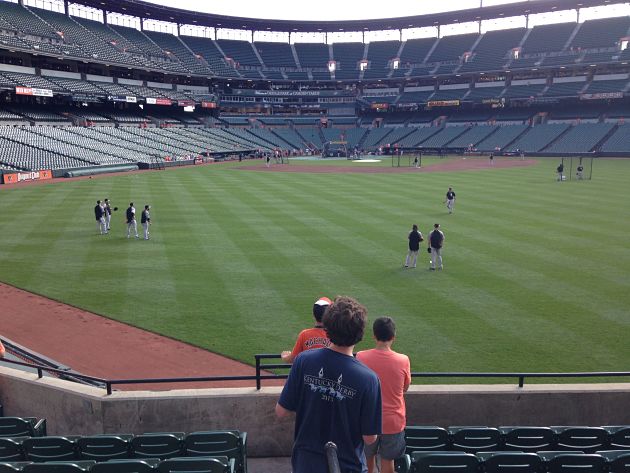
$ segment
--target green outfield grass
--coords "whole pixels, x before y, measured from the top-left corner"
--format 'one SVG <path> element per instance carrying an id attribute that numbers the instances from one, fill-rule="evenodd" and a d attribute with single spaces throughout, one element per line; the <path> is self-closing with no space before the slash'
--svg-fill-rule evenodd
<path id="1" fill-rule="evenodd" d="M 592 182 L 555 182 L 557 159 L 541 160 L 533 167 L 446 173 L 368 174 L 275 173 L 237 170 L 238 162 L 0 190 L 0 280 L 92 311 L 253 364 L 254 353 L 276 353 L 291 347 L 299 330 L 311 325 L 311 305 L 318 296 L 352 295 L 368 307 L 370 319 L 386 314 L 395 318 L 398 326 L 397 350 L 410 354 L 414 371 L 567 371 L 628 370 L 630 346 L 626 339 L 630 329 L 630 212 L 628 204 L 629 160 L 597 160 Z M 428 272 L 428 254 L 422 251 L 418 269 L 403 269 L 407 233 L 415 222 L 426 235 L 435 222 L 441 223 L 446 237 L 443 272 Z M 146 202 L 152 204 L 152 241 L 127 240 L 124 236 L 124 209 L 131 200 L 139 211 Z M 120 209 L 113 219 L 113 234 L 98 236 L 92 212 L 96 200 L 107 197 Z M 454 215 L 448 215 L 442 202 L 448 186 L 454 186 L 458 199 Z M 358 349 L 372 346 L 370 330 Z M 426 157 L 422 163 L 428 166 L 437 160 Z"/>

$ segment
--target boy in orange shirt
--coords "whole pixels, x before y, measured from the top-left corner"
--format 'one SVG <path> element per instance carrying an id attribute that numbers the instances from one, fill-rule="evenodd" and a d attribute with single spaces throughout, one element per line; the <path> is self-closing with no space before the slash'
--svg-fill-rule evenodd
<path id="1" fill-rule="evenodd" d="M 315 320 L 315 327 L 303 330 L 299 335 L 292 351 L 282 351 L 281 358 L 287 363 L 292 363 L 299 354 L 304 351 L 317 348 L 324 348 L 330 346 L 330 341 L 322 324 L 322 318 L 326 310 L 332 302 L 328 297 L 320 297 L 315 303 L 313 307 L 313 316 Z"/>
<path id="2" fill-rule="evenodd" d="M 376 348 L 357 353 L 357 359 L 366 365 L 376 373 L 381 383 L 382 407 L 382 434 L 378 438 L 376 442 L 365 447 L 365 452 L 367 459 L 368 473 L 375 473 L 375 458 L 378 453 L 381 458 L 381 473 L 394 473 L 394 460 L 403 455 L 406 447 L 405 443 L 404 430 L 406 423 L 406 412 L 404 396 L 411 382 L 410 365 L 409 359 L 406 355 L 395 352 L 391 348 L 396 336 L 395 322 L 389 317 L 380 317 L 374 321 L 373 331 L 376 344 Z"/>

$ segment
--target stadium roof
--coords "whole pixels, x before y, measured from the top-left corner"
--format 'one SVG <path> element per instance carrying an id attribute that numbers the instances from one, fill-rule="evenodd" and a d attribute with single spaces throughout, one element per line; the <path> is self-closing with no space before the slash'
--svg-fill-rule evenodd
<path id="1" fill-rule="evenodd" d="M 140 0 L 79 0 L 75 3 L 111 12 L 143 18 L 183 24 L 232 29 L 239 29 L 260 31 L 302 32 L 376 31 L 391 29 L 417 28 L 470 22 L 508 17 L 606 5 L 626 3 L 624 0 L 534 0 L 448 12 L 405 17 L 365 20 L 335 21 L 303 21 L 248 18 L 202 13 L 154 4 Z"/>

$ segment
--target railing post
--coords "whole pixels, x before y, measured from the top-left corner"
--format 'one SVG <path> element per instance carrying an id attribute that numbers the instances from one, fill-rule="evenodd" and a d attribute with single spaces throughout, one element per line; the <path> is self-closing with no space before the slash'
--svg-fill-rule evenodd
<path id="1" fill-rule="evenodd" d="M 41 379 L 43 376 L 43 372 L 42 368 L 38 367 L 37 369 L 38 377 L 39 378 Z"/>
<path id="2" fill-rule="evenodd" d="M 107 395 L 111 395 L 112 393 L 112 386 L 110 381 L 107 381 L 106 384 Z"/>
<path id="3" fill-rule="evenodd" d="M 524 384 L 524 378 L 526 377 L 522 376 L 519 376 L 519 388 L 523 388 Z"/>
<path id="4" fill-rule="evenodd" d="M 255 356 L 256 364 L 256 389 L 259 390 L 261 389 L 260 368 L 260 359 L 258 355 Z"/>

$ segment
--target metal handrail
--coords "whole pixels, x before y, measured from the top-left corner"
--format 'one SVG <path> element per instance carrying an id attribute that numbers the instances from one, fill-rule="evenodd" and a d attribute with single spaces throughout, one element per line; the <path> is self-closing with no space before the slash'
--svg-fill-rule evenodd
<path id="1" fill-rule="evenodd" d="M 263 374 L 263 370 L 276 369 L 288 369 L 292 365 L 284 363 L 263 364 L 260 360 L 281 358 L 279 354 L 255 354 L 255 361 L 256 375 L 192 377 L 163 378 L 113 379 L 106 379 L 85 375 L 72 373 L 72 377 L 85 381 L 104 385 L 108 396 L 112 394 L 112 385 L 149 384 L 199 382 L 234 381 L 255 381 L 257 391 L 262 388 L 262 380 L 275 379 L 286 379 L 289 374 Z M 464 372 L 412 372 L 411 377 L 416 378 L 518 378 L 518 388 L 523 388 L 526 378 L 569 378 L 630 377 L 630 372 L 576 372 L 570 373 L 510 372 L 493 373 L 485 372 L 476 373 Z M 38 378 L 42 378 L 44 372 L 68 375 L 67 370 L 51 368 L 47 366 L 5 359 L 1 362 L 31 368 L 37 370 Z"/>

